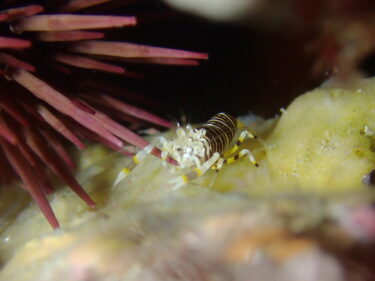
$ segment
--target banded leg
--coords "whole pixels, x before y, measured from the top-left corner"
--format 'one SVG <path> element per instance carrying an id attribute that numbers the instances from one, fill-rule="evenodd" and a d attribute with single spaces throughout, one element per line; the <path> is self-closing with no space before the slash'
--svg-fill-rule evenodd
<path id="1" fill-rule="evenodd" d="M 244 155 L 240 153 L 243 151 L 248 151 L 246 152 L 242 152 L 248 154 L 249 156 L 250 161 L 257 167 L 260 165 L 256 162 L 255 158 L 249 150 L 245 149 L 240 151 L 241 152 L 233 156 L 227 157 L 221 161 L 220 162 L 220 158 L 218 162 L 210 168 L 214 169 L 217 172 L 222 168 L 223 164 L 232 163 L 237 160 L 243 156 Z M 257 139 L 257 137 L 252 134 L 249 130 L 244 130 L 246 131 L 242 131 L 236 142 L 229 151 L 227 154 L 232 155 L 238 150 L 240 146 L 244 141 L 246 137 L 247 137 L 251 139 Z"/>
<path id="2" fill-rule="evenodd" d="M 202 164 L 200 168 L 197 167 L 190 171 L 175 178 L 170 181 L 171 184 L 173 184 L 173 189 L 176 189 L 202 175 L 214 165 L 220 158 L 220 154 L 216 152 L 217 153 L 214 153 L 212 157 Z"/>
<path id="3" fill-rule="evenodd" d="M 222 167 L 225 161 L 225 160 L 222 155 L 218 160 L 211 168 L 212 169 L 216 171 L 216 172 L 220 172 L 219 171 Z"/>
<path id="4" fill-rule="evenodd" d="M 218 173 L 222 167 L 224 163 L 225 160 L 224 159 L 221 154 L 221 156 L 216 163 L 212 166 L 211 165 L 211 169 L 215 170 L 215 173 L 212 178 L 208 186 L 210 188 L 211 188 L 216 180 Z"/>
<path id="5" fill-rule="evenodd" d="M 149 154 L 151 154 L 152 151 L 154 147 L 152 144 L 150 144 L 140 151 L 134 156 L 131 158 L 131 162 L 125 167 L 122 169 L 116 178 L 114 183 L 113 186 L 115 186 L 124 179 L 125 179 L 128 174 Z"/>
<path id="6" fill-rule="evenodd" d="M 166 166 L 167 161 L 166 160 L 168 156 L 168 152 L 165 150 L 164 145 L 167 141 L 167 139 L 161 136 L 162 137 L 158 137 L 158 139 L 161 145 L 162 149 L 161 155 L 162 163 L 163 167 Z"/>
<path id="7" fill-rule="evenodd" d="M 233 154 L 238 150 L 240 146 L 243 142 L 245 139 L 247 137 L 251 139 L 256 139 L 257 137 L 252 134 L 249 130 L 245 130 L 243 131 L 242 131 L 236 142 L 232 147 L 229 152 L 229 154 Z"/>
<path id="8" fill-rule="evenodd" d="M 233 156 L 229 157 L 224 159 L 224 164 L 228 163 L 228 164 L 232 163 L 237 160 L 241 158 L 246 155 L 247 155 L 250 161 L 254 166 L 259 167 L 259 165 L 256 160 L 252 153 L 247 149 L 242 149 L 241 151 Z"/>

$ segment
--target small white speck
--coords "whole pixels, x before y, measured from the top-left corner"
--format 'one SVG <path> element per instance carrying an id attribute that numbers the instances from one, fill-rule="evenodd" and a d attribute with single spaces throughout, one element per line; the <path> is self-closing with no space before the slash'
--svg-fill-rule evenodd
<path id="1" fill-rule="evenodd" d="M 291 174 L 292 177 L 297 177 L 295 178 L 299 177 L 299 174 L 297 172 L 293 171 Z"/>
<path id="2" fill-rule="evenodd" d="M 264 256 L 261 250 L 257 249 L 256 249 L 251 257 L 250 253 L 250 252 L 246 254 L 245 260 L 249 260 L 251 258 L 253 259 L 251 261 L 253 265 L 259 264 L 262 260 L 263 256 Z"/>
<path id="3" fill-rule="evenodd" d="M 374 131 L 373 131 L 366 125 L 365 124 L 363 131 L 364 135 L 369 137 L 374 135 Z"/>

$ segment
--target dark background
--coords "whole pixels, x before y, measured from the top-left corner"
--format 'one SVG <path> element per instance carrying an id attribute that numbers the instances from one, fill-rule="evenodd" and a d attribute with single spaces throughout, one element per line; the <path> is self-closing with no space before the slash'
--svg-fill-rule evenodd
<path id="1" fill-rule="evenodd" d="M 250 112 L 268 118 L 278 114 L 281 107 L 287 107 L 295 97 L 318 86 L 328 78 L 333 65 L 328 61 L 328 72 L 324 69 L 317 70 L 317 63 L 324 57 L 317 46 L 321 25 L 330 15 L 325 18 L 316 17 L 311 23 L 318 24 L 312 28 L 303 28 L 310 20 L 287 5 L 279 7 L 267 7 L 265 14 L 258 14 L 256 18 L 244 18 L 235 22 L 215 22 L 172 10 L 160 0 L 119 0 L 79 11 L 87 14 L 133 15 L 137 16 L 138 26 L 106 30 L 106 40 L 125 41 L 209 53 L 209 59 L 197 67 L 154 65 L 126 63 L 125 68 L 143 74 L 143 78 L 132 78 L 110 74 L 92 72 L 88 78 L 87 71 L 75 70 L 87 78 L 95 80 L 95 75 L 109 82 L 108 85 L 127 90 L 147 98 L 150 102 L 135 98 L 125 97 L 131 103 L 173 120 L 180 120 L 184 117 L 190 122 L 203 122 L 216 113 L 223 111 L 236 115 L 241 115 Z M 300 2 L 307 15 L 314 14 L 325 1 L 312 1 Z M 374 56 L 363 60 L 363 66 L 369 74 L 374 73 Z M 44 0 L 46 7 L 56 7 L 57 0 Z M 356 42 L 346 42 L 360 49 L 361 42 L 358 38 Z M 282 18 L 283 9 L 288 12 L 284 20 L 276 22 L 276 18 Z M 362 26 L 368 24 L 360 17 L 354 17 Z M 350 9 L 342 14 L 352 21 Z M 359 5 L 360 12 L 366 12 L 366 6 Z M 339 4 L 337 8 L 344 8 L 344 4 Z M 267 11 L 272 11 L 272 15 L 267 15 Z M 53 81 L 55 85 L 62 81 Z"/>
<path id="2" fill-rule="evenodd" d="M 136 15 L 138 22 L 137 26 L 106 30 L 106 40 L 125 41 L 209 53 L 209 59 L 197 67 L 157 65 L 125 63 L 126 68 L 142 74 L 144 78 L 134 78 L 72 68 L 74 76 L 65 78 L 51 71 L 45 55 L 66 50 L 65 43 L 44 44 L 34 40 L 34 47 L 25 53 L 26 60 L 37 66 L 40 75 L 49 83 L 65 93 L 80 91 L 74 89 L 83 79 L 100 80 L 107 86 L 131 91 L 142 98 L 125 96 L 124 100 L 167 118 L 180 121 L 183 116 L 190 122 L 203 122 L 216 113 L 223 111 L 236 115 L 241 115 L 250 112 L 268 118 L 278 114 L 281 107 L 287 107 L 295 97 L 318 86 L 328 78 L 331 65 L 325 70 L 316 71 L 317 62 L 322 61 L 317 45 L 317 39 L 322 32 L 322 24 L 333 15 L 318 16 L 310 22 L 310 29 L 303 26 L 310 21 L 302 15 L 314 15 L 326 3 L 335 3 L 344 10 L 338 20 L 354 21 L 362 26 L 371 26 L 367 19 L 372 19 L 375 12 L 367 11 L 366 0 L 356 1 L 299 1 L 306 14 L 293 10 L 287 3 L 294 1 L 278 1 L 284 5 L 277 7 L 272 6 L 266 7 L 265 14 L 259 13 L 256 18 L 244 18 L 235 22 L 215 22 L 173 10 L 167 6 L 160 0 L 114 0 L 108 3 L 88 8 L 78 12 L 83 14 Z M 375 56 L 369 56 L 353 64 L 355 69 L 360 62 L 369 75 L 375 74 Z M 43 0 L 43 4 L 48 12 L 54 13 L 67 0 Z M 347 43 L 343 47 L 354 49 L 352 57 L 356 55 L 356 49 L 361 49 L 361 37 Z M 349 3 L 358 3 L 359 13 L 351 12 Z M 1 27 L 4 34 L 8 33 L 13 36 L 6 24 Z M 276 22 L 276 18 L 282 18 L 283 9 L 288 12 L 284 20 Z M 6 2 L 28 3 L 28 0 L 7 0 Z M 34 33 L 24 33 L 23 38 L 32 37 Z M 372 33 L 368 32 L 370 37 L 365 40 L 374 41 Z M 334 28 L 337 23 L 337 19 L 329 26 Z M 334 9 L 332 15 L 342 10 Z M 343 29 L 333 35 L 338 37 Z M 272 15 L 267 15 L 267 11 L 272 11 Z M 145 101 L 142 97 L 146 97 L 150 102 Z"/>
<path id="3" fill-rule="evenodd" d="M 117 82 L 158 102 L 160 107 L 148 108 L 172 119 L 180 119 L 182 115 L 186 116 L 190 122 L 202 122 L 212 115 L 221 111 L 225 111 L 235 115 L 245 114 L 250 111 L 264 117 L 271 117 L 279 112 L 280 107 L 286 107 L 296 96 L 319 85 L 325 77 L 317 77 L 312 75 L 312 64 L 314 57 L 306 51 L 306 43 L 310 35 L 288 30 L 281 27 L 275 28 L 267 28 L 242 21 L 234 23 L 214 22 L 190 15 L 173 11 L 160 2 L 151 1 L 146 5 L 133 4 L 126 7 L 125 11 L 130 14 L 138 15 L 140 22 L 139 26 L 127 29 L 121 32 L 115 31 L 112 35 L 117 39 L 168 47 L 178 48 L 209 53 L 208 61 L 202 61 L 201 66 L 195 67 L 148 65 L 129 65 L 130 68 L 145 74 L 145 79 L 131 79 L 123 78 Z"/>

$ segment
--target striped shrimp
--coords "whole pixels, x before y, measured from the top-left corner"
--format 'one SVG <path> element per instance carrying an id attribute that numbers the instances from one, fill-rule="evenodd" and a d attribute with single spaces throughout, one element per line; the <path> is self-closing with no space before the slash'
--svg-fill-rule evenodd
<path id="1" fill-rule="evenodd" d="M 247 155 L 251 163 L 258 167 L 258 164 L 251 152 L 247 149 L 243 149 L 236 153 L 239 149 L 245 138 L 255 139 L 256 137 L 247 129 L 242 131 L 236 141 L 234 138 L 238 129 L 240 128 L 241 122 L 232 116 L 226 113 L 218 113 L 204 124 L 196 128 L 188 124 L 186 128 L 178 127 L 175 138 L 169 140 L 164 137 L 159 137 L 155 140 L 161 144 L 161 157 L 163 165 L 166 165 L 166 159 L 169 156 L 176 160 L 180 169 L 185 169 L 188 171 L 173 179 L 171 183 L 177 188 L 189 182 L 202 175 L 210 169 L 220 170 L 224 164 L 233 162 Z M 122 169 L 115 181 L 114 185 L 116 185 L 126 177 L 134 167 L 144 159 L 153 150 L 154 146 L 150 144 L 133 157 L 132 161 L 126 168 Z"/>

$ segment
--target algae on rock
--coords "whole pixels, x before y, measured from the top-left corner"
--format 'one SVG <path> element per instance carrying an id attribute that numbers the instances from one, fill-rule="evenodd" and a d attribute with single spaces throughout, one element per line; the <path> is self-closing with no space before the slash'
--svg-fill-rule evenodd
<path id="1" fill-rule="evenodd" d="M 150 155 L 135 168 L 126 179 L 116 186 L 112 186 L 116 174 L 129 160 L 98 146 L 94 146 L 78 155 L 80 170 L 76 177 L 98 204 L 97 210 L 90 210 L 69 190 L 63 187 L 50 197 L 51 204 L 62 226 L 62 230 L 52 231 L 33 203 L 25 206 L 24 199 L 18 215 L 12 214 L 1 228 L 1 260 L 4 266 L 0 276 L 1 280 L 59 280 L 77 280 L 82 277 L 100 280 L 172 280 L 176 274 L 184 280 L 199 280 L 204 277 L 219 280 L 249 280 L 260 280 L 255 278 L 245 279 L 249 274 L 271 280 L 297 280 L 298 267 L 309 268 L 313 265 L 321 274 L 306 280 L 342 280 L 345 269 L 335 251 L 345 254 L 349 246 L 358 245 L 375 238 L 374 211 L 368 207 L 374 197 L 368 185 L 363 183 L 363 178 L 373 170 L 375 165 L 374 140 L 375 124 L 375 80 L 369 79 L 360 83 L 356 89 L 348 90 L 325 86 L 297 98 L 280 117 L 266 121 L 259 118 L 245 118 L 249 127 L 260 139 L 246 141 L 243 146 L 252 150 L 260 165 L 257 169 L 245 158 L 224 166 L 217 175 L 213 170 L 175 191 L 169 180 L 177 174 L 170 166 L 162 167 L 161 160 Z M 242 267 L 257 258 L 258 251 L 261 255 L 259 267 Z M 327 251 L 325 245 L 336 242 L 334 248 Z M 173 132 L 165 132 L 166 137 L 173 137 Z M 23 275 L 16 271 L 23 267 Z M 216 271 L 224 275 L 218 277 Z M 328 263 L 317 262 L 321 259 Z"/>
<path id="2" fill-rule="evenodd" d="M 374 149 L 375 139 L 374 131 L 375 127 L 375 80 L 364 80 L 356 89 L 350 90 L 338 89 L 327 86 L 301 96 L 292 103 L 281 117 L 274 129 L 266 140 L 267 154 L 265 161 L 270 174 L 277 182 L 292 186 L 325 192 L 335 192 L 342 190 L 363 189 L 362 178 L 375 168 L 375 153 Z"/>

